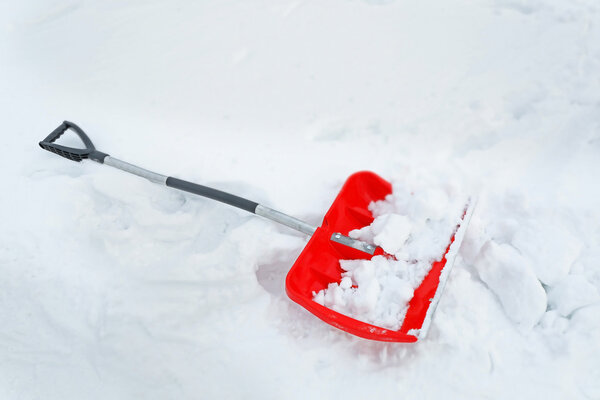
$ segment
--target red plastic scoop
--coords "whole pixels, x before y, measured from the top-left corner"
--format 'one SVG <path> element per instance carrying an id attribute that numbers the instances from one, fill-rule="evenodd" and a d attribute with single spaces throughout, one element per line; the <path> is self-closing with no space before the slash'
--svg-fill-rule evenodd
<path id="1" fill-rule="evenodd" d="M 322 225 L 315 232 L 287 275 L 286 282 L 286 290 L 289 297 L 325 322 L 354 335 L 373 340 L 395 342 L 415 342 L 427 316 L 431 314 L 435 307 L 433 300 L 438 289 L 443 290 L 443 285 L 440 285 L 440 276 L 445 267 L 453 261 L 445 258 L 456 235 L 451 238 L 443 258 L 434 264 L 422 283 L 415 291 L 402 326 L 398 331 L 381 328 L 344 315 L 313 301 L 313 294 L 327 287 L 330 282 L 340 282 L 342 270 L 339 261 L 345 259 L 369 259 L 373 257 L 365 253 L 329 240 L 334 232 L 345 233 L 368 225 L 374 220 L 367 206 L 372 202 L 383 199 L 392 192 L 391 184 L 372 172 L 359 172 L 350 176 L 347 180 L 325 216 Z M 375 255 L 382 253 L 380 248 Z"/>

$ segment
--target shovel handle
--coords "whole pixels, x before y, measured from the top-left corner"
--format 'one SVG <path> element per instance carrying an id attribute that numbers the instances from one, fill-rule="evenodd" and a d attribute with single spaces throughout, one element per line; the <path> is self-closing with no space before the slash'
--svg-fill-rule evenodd
<path id="1" fill-rule="evenodd" d="M 65 121 L 39 143 L 40 147 L 70 160 L 78 162 L 88 158 L 95 161 L 144 178 L 152 182 L 215 200 L 250 212 L 308 235 L 312 235 L 317 228 L 303 221 L 260 204 L 238 196 L 205 186 L 176 178 L 156 173 L 115 158 L 96 150 L 92 142 L 82 129 L 72 122 Z M 367 243 L 337 233 L 332 236 L 331 240 L 373 255 L 375 247 Z M 74 148 L 53 143 L 69 129 L 73 130 L 83 141 L 85 148 Z"/>
<path id="2" fill-rule="evenodd" d="M 72 122 L 65 121 L 53 131 L 43 140 L 39 142 L 40 147 L 46 150 L 73 161 L 79 162 L 88 158 L 98 162 L 103 163 L 106 154 L 96 150 L 92 142 L 82 129 Z M 85 145 L 85 148 L 75 148 L 65 146 L 53 143 L 59 138 L 69 129 L 76 133 Z"/>
<path id="3" fill-rule="evenodd" d="M 244 210 L 253 213 L 255 213 L 258 203 L 249 200 L 232 194 L 194 183 L 169 176 L 165 182 L 166 186 L 209 198 Z"/>
<path id="4" fill-rule="evenodd" d="M 159 174 L 120 160 L 103 153 L 96 150 L 94 145 L 91 140 L 81 128 L 72 122 L 65 121 L 39 143 L 40 147 L 46 150 L 59 155 L 70 160 L 78 162 L 88 158 L 124 171 L 144 178 L 156 183 L 219 201 L 255 214 L 258 203 L 215 189 L 190 182 L 172 177 Z M 76 133 L 82 141 L 86 148 L 74 148 L 61 145 L 54 143 L 69 129 Z"/>

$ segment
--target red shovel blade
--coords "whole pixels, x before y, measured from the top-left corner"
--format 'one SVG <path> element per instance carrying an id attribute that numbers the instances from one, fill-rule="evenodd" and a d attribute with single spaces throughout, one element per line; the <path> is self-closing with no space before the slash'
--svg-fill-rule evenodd
<path id="1" fill-rule="evenodd" d="M 441 261 L 435 262 L 420 286 L 415 291 L 402 326 L 398 331 L 381 328 L 346 316 L 313 301 L 313 294 L 325 288 L 332 282 L 340 282 L 342 270 L 339 261 L 346 259 L 367 259 L 373 257 L 365 253 L 334 242 L 330 240 L 333 233 L 348 234 L 349 231 L 369 225 L 374 220 L 368 207 L 371 202 L 384 199 L 387 195 L 392 193 L 392 184 L 372 172 L 365 171 L 353 174 L 347 180 L 325 216 L 321 227 L 317 229 L 288 273 L 286 280 L 286 292 L 291 299 L 327 323 L 354 335 L 373 340 L 395 342 L 415 342 L 419 338 L 408 331 L 421 328 L 439 284 L 441 272 L 446 264 L 446 258 L 442 256 Z"/>

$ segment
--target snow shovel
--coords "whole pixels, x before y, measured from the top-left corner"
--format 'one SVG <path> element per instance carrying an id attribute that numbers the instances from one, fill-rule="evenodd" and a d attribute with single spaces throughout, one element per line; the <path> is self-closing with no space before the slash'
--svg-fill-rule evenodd
<path id="1" fill-rule="evenodd" d="M 117 159 L 97 150 L 82 129 L 72 122 L 65 121 L 38 144 L 44 149 L 76 162 L 88 159 L 134 174 L 156 183 L 219 201 L 258 215 L 312 236 L 288 273 L 286 279 L 286 292 L 291 299 L 325 322 L 347 332 L 367 339 L 392 342 L 414 342 L 425 336 L 462 239 L 472 211 L 471 203 L 466 205 L 463 217 L 457 226 L 443 257 L 434 264 L 422 283 L 415 291 L 401 328 L 396 331 L 375 326 L 346 316 L 313 301 L 313 294 L 327 287 L 330 282 L 340 282 L 342 270 L 339 261 L 343 259 L 369 259 L 376 255 L 384 255 L 383 250 L 377 246 L 347 236 L 349 231 L 369 225 L 374 219 L 367 207 L 371 202 L 383 199 L 392 192 L 391 184 L 374 173 L 366 171 L 355 173 L 348 178 L 323 220 L 321 226 L 316 227 L 290 216 L 249 200 L 215 189 L 172 177 L 159 174 Z M 55 141 L 69 129 L 76 133 L 86 148 L 74 148 L 56 144 Z"/>

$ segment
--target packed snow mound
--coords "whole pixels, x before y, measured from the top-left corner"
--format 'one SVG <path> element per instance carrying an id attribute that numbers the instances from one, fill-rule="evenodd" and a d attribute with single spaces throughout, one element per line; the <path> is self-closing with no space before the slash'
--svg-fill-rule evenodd
<path id="1" fill-rule="evenodd" d="M 558 284 L 550 289 L 548 293 L 548 301 L 551 306 L 558 311 L 559 314 L 566 317 L 578 309 L 600 301 L 600 297 L 597 289 L 583 275 L 569 275 Z"/>
<path id="2" fill-rule="evenodd" d="M 313 301 L 361 321 L 387 329 L 398 330 L 401 326 L 414 291 L 421 283 L 431 268 L 432 263 L 441 259 L 445 253 L 451 238 L 463 216 L 468 199 L 465 195 L 457 195 L 456 188 L 449 186 L 447 190 L 439 189 L 440 183 L 431 178 L 421 177 L 411 182 L 393 181 L 393 192 L 384 199 L 370 204 L 369 209 L 375 218 L 370 225 L 350 232 L 349 236 L 380 246 L 385 252 L 394 257 L 376 256 L 369 260 L 341 260 L 340 265 L 343 271 L 340 282 L 332 282 L 326 288 L 314 293 Z"/>
<path id="3" fill-rule="evenodd" d="M 526 328 L 530 328 L 537 324 L 546 310 L 546 294 L 541 284 L 535 275 L 529 262 L 512 247 L 506 244 L 500 244 L 490 241 L 483 248 L 475 264 L 480 277 L 493 292 L 497 295 L 509 318 Z"/>
<path id="4" fill-rule="evenodd" d="M 466 263 L 474 268 L 478 276 L 494 294 L 502 306 L 507 317 L 524 330 L 530 330 L 539 323 L 543 329 L 553 326 L 561 327 L 569 322 L 561 320 L 576 310 L 599 301 L 598 289 L 584 271 L 576 267 L 578 261 L 584 253 L 584 241 L 575 234 L 575 224 L 562 211 L 532 204 L 529 196 L 512 192 L 490 195 L 480 204 L 476 213 L 472 219 L 461 250 L 461 254 Z M 581 223 L 579 229 L 586 225 Z"/>
<path id="5" fill-rule="evenodd" d="M 581 240 L 577 238 L 565 228 L 553 222 L 541 224 L 539 221 L 531 222 L 529 221 L 518 228 L 514 234 L 511 243 L 526 257 L 530 260 L 533 270 L 540 281 L 546 285 L 555 285 L 568 275 L 572 265 L 580 254 L 583 245 Z"/>

